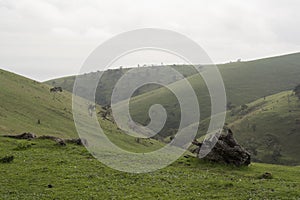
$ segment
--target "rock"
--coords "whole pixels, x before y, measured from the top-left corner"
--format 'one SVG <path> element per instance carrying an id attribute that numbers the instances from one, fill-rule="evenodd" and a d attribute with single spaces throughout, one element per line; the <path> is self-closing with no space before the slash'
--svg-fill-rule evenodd
<path id="1" fill-rule="evenodd" d="M 227 133 L 222 133 L 219 138 L 215 145 L 211 150 L 203 159 L 206 160 L 218 163 L 228 164 L 232 164 L 236 166 L 248 166 L 251 162 L 251 157 L 250 153 L 240 146 L 234 138 L 233 135 L 232 131 L 228 128 Z M 198 147 L 195 151 L 200 159 L 201 158 L 202 158 L 201 154 L 200 149 L 205 151 L 205 146 L 209 148 L 212 142 L 206 141 L 206 143 L 204 144 L 194 140 L 193 144 L 198 146 Z M 203 147 L 202 149 L 200 148 Z"/>
<path id="2" fill-rule="evenodd" d="M 43 135 L 45 136 L 40 136 L 39 139 L 47 139 L 55 141 L 56 143 L 62 146 L 66 146 L 66 144 L 64 140 L 60 138 L 53 136 Z"/>
<path id="3" fill-rule="evenodd" d="M 44 135 L 37 138 L 42 139 L 46 139 L 53 140 L 58 139 L 58 137 L 46 135 Z"/>
<path id="4" fill-rule="evenodd" d="M 23 133 L 19 135 L 4 135 L 4 137 L 8 137 L 18 139 L 32 139 L 36 138 L 36 135 L 32 133 L 28 133 L 30 132 L 26 133 L 27 132 L 24 133 Z"/>
<path id="5" fill-rule="evenodd" d="M 64 140 L 59 138 L 56 138 L 54 141 L 58 144 L 62 146 L 66 146 L 66 144 Z"/>
<path id="6" fill-rule="evenodd" d="M 79 139 L 70 139 L 64 140 L 68 143 L 71 143 L 79 145 L 83 145 L 87 146 L 87 140 L 82 138 L 77 138 Z"/>

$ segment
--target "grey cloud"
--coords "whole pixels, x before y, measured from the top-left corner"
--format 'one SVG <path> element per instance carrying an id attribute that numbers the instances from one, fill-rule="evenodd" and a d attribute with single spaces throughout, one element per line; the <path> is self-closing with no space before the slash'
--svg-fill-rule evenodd
<path id="1" fill-rule="evenodd" d="M 93 49 L 102 42 L 119 33 L 139 28 L 150 27 L 170 29 L 184 34 L 198 42 L 208 53 L 213 60 L 218 63 L 240 58 L 244 60 L 298 51 L 300 43 L 300 26 L 299 1 L 295 0 L 286 1 L 280 0 L 273 1 L 269 0 L 264 1 L 216 0 L 209 1 L 203 0 L 192 0 L 188 1 L 174 0 L 157 1 L 137 0 L 124 1 L 120 0 L 103 1 L 91 0 L 65 1 L 59 0 L 0 0 L 0 67 L 21 73 L 38 80 L 43 80 L 57 76 L 75 74 L 84 60 Z M 36 69 L 41 69 L 38 73 Z"/>

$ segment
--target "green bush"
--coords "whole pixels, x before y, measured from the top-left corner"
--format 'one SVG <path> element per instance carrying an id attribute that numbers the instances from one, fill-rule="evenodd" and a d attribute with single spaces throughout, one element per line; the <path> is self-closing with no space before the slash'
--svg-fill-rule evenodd
<path id="1" fill-rule="evenodd" d="M 299 100 L 300 98 L 300 84 L 296 86 L 293 91 L 295 92 L 295 94 L 298 98 Z"/>
<path id="2" fill-rule="evenodd" d="M 0 159 L 0 163 L 9 163 L 13 161 L 14 160 L 14 156 L 6 156 Z"/>

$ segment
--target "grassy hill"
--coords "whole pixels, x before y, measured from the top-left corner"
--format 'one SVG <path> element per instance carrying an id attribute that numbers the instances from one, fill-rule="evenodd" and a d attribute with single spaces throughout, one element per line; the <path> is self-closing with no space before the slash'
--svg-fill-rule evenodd
<path id="1" fill-rule="evenodd" d="M 229 166 L 219 165 L 204 162 L 192 157 L 187 158 L 183 157 L 168 167 L 151 173 L 143 174 L 133 174 L 116 171 L 105 166 L 91 156 L 84 147 L 70 144 L 64 147 L 60 146 L 49 140 L 44 140 L 22 141 L 13 139 L 0 137 L 0 159 L 5 155 L 12 155 L 16 158 L 10 163 L 0 163 L 0 172 L 2 176 L 0 180 L 0 199 L 246 199 L 298 199 L 300 196 L 300 188 L 299 167 L 293 167 L 254 163 L 248 167 L 238 168 Z M 272 179 L 262 179 L 260 176 L 266 172 L 272 173 Z M 19 148 L 21 143 L 26 143 L 27 148 Z"/>
<path id="2" fill-rule="evenodd" d="M 248 104 L 242 109 L 241 107 L 237 107 L 229 111 L 227 120 L 229 125 L 234 131 L 236 137 L 240 142 L 243 145 L 248 148 L 252 152 L 254 160 L 262 162 L 286 164 L 300 164 L 300 158 L 299 154 L 300 148 L 299 144 L 300 142 L 300 102 L 292 91 L 286 91 L 280 93 L 262 98 Z"/>
<path id="3" fill-rule="evenodd" d="M 227 96 L 227 102 L 232 106 L 237 106 L 254 101 L 256 99 L 283 91 L 292 89 L 299 83 L 300 71 L 300 53 L 276 57 L 246 62 L 230 63 L 218 66 L 223 78 Z M 180 115 L 180 108 L 174 95 L 165 88 L 161 88 L 138 96 L 131 99 L 131 113 L 134 119 L 143 124 L 147 124 L 149 119 L 148 114 L 148 110 L 153 103 L 164 105 L 168 113 L 168 119 L 165 127 L 161 133 L 164 136 L 172 134 L 178 126 Z M 202 78 L 198 75 L 189 76 L 188 78 L 198 97 L 201 113 L 201 121 L 206 119 L 210 114 L 210 96 Z M 200 127 L 200 135 L 206 132 L 207 127 Z"/>
<path id="4" fill-rule="evenodd" d="M 78 138 L 73 119 L 72 108 L 72 94 L 66 91 L 54 94 L 49 92 L 50 87 L 47 85 L 0 69 L 0 82 L 1 86 L 0 97 L 0 135 L 9 134 L 17 134 L 25 132 L 32 132 L 39 136 L 44 135 L 50 135 L 65 138 Z M 140 143 L 136 142 L 134 137 L 129 136 L 117 128 L 116 125 L 107 120 L 101 120 L 99 116 L 99 121 L 110 140 L 114 143 L 123 148 L 137 152 L 150 151 L 158 148 L 162 146 L 162 144 L 155 140 L 141 140 Z M 40 124 L 38 124 L 38 120 L 40 120 Z"/>
<path id="5" fill-rule="evenodd" d="M 0 134 L 20 133 L 29 131 L 38 134 L 46 134 L 67 137 L 76 137 L 76 132 L 71 111 L 71 93 L 65 92 L 54 94 L 49 92 L 50 87 L 49 86 L 3 70 L 0 70 L 0 81 L 1 85 L 0 100 Z M 38 120 L 40 120 L 40 124 L 38 124 Z"/>

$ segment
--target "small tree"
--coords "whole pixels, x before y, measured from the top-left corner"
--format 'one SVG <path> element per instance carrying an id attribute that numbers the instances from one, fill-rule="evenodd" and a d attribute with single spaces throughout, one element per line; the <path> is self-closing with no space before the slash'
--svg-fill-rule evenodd
<path id="1" fill-rule="evenodd" d="M 235 108 L 235 105 L 231 103 L 233 102 L 228 102 L 227 105 L 227 110 L 233 110 L 231 109 Z"/>
<path id="2" fill-rule="evenodd" d="M 300 84 L 296 86 L 293 91 L 295 92 L 295 94 L 298 98 L 300 101 Z"/>
<path id="3" fill-rule="evenodd" d="M 245 110 L 249 107 L 245 104 L 241 105 L 241 110 Z"/>
<path id="4" fill-rule="evenodd" d="M 256 124 L 253 124 L 252 127 L 253 132 L 256 132 Z"/>
<path id="5" fill-rule="evenodd" d="M 279 161 L 279 159 L 282 155 L 281 152 L 282 150 L 280 145 L 274 145 L 274 147 L 272 155 L 271 154 L 272 159 L 275 163 Z"/>

